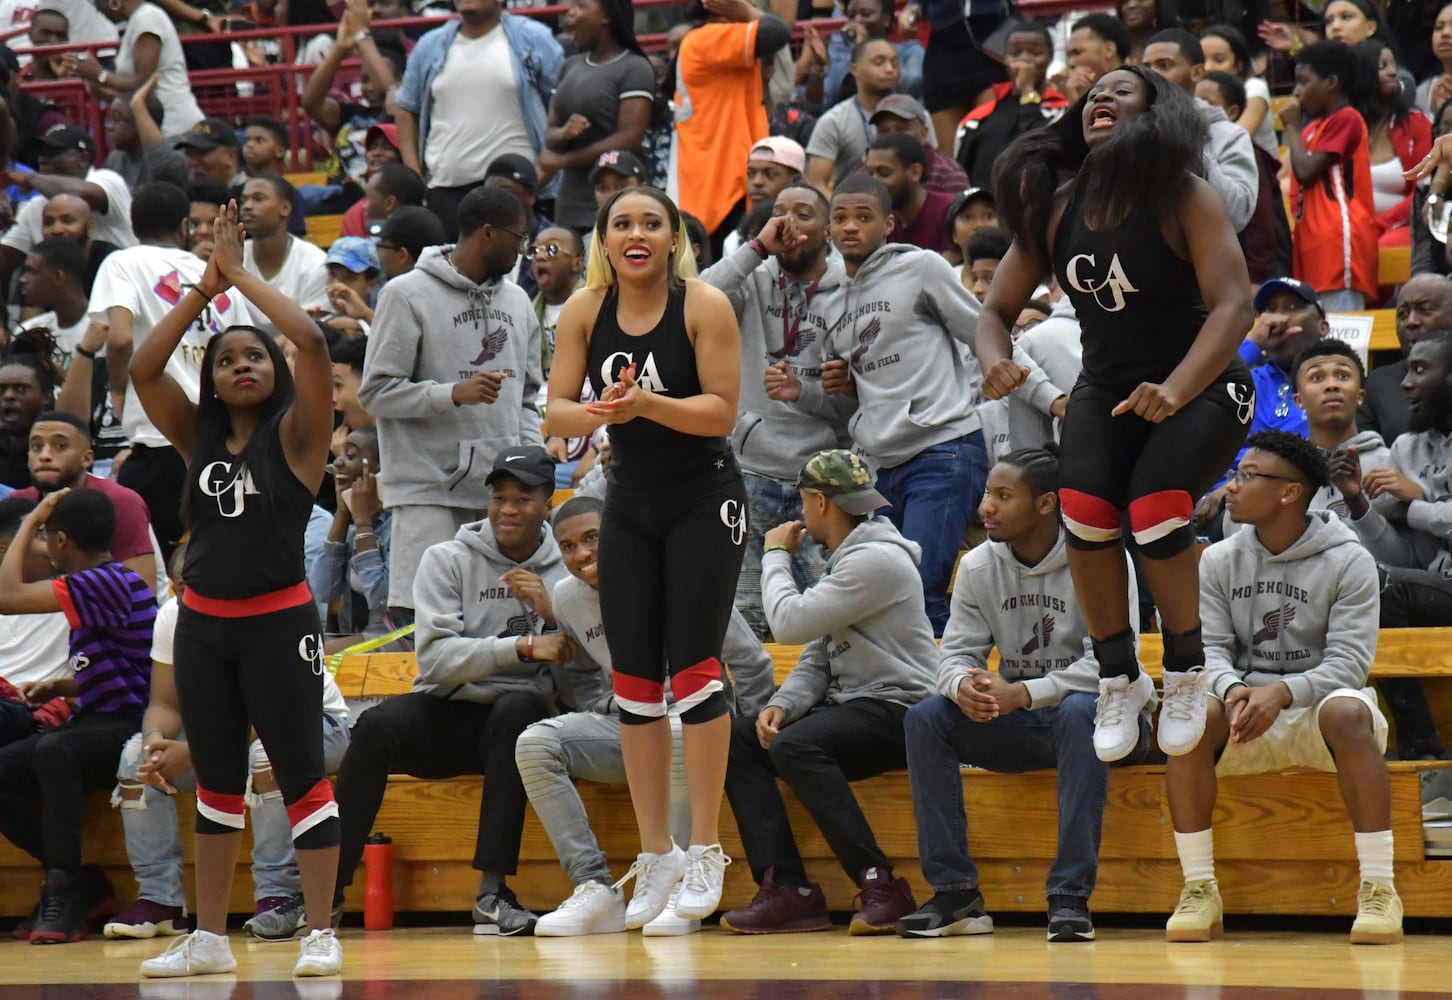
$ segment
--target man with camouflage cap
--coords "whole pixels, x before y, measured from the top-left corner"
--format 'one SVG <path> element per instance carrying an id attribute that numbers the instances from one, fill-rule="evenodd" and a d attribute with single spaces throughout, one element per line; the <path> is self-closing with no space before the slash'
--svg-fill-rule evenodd
<path id="1" fill-rule="evenodd" d="M 931 695 L 937 652 L 916 567 L 922 551 L 876 510 L 885 505 L 863 460 L 845 450 L 830 450 L 809 458 L 797 477 L 805 524 L 791 520 L 766 534 L 762 570 L 763 605 L 773 633 L 780 642 L 806 644 L 796 666 L 756 719 L 734 719 L 726 790 L 759 891 L 749 907 L 726 913 L 721 926 L 735 932 L 761 934 L 827 929 L 831 925 L 822 889 L 808 881 L 777 784 L 778 777 L 788 784 L 819 826 L 842 867 L 860 887 L 862 905 L 851 921 L 852 934 L 893 933 L 898 919 L 917 908 L 906 880 L 895 878 L 849 786 L 849 782 L 906 766 L 903 720 L 909 707 Z M 819 583 L 799 593 L 791 569 L 791 557 L 808 534 L 831 552 Z"/>

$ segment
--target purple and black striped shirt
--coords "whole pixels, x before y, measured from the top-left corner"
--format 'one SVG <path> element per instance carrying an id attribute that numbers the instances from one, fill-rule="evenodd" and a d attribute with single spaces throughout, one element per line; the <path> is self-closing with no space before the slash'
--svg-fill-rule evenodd
<path id="1" fill-rule="evenodd" d="M 113 714 L 142 716 L 149 700 L 152 632 L 157 609 L 154 594 L 141 577 L 120 563 L 112 563 L 53 580 L 55 594 L 70 626 L 70 655 L 78 691 L 74 704 L 76 714 Z"/>

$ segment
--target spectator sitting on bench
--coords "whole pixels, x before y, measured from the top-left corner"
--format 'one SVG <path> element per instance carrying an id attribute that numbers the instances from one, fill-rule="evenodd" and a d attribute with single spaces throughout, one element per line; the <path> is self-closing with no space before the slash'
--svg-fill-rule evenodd
<path id="1" fill-rule="evenodd" d="M 766 532 L 762 571 L 763 607 L 773 634 L 784 643 L 807 643 L 795 667 L 758 716 L 734 718 L 725 787 L 758 891 L 750 906 L 725 913 L 721 927 L 740 933 L 761 934 L 824 930 L 832 926 L 822 889 L 808 880 L 779 789 L 778 778 L 786 782 L 814 820 L 844 871 L 861 889 L 861 906 L 851 919 L 851 934 L 893 933 L 899 919 L 917 908 L 906 879 L 894 877 L 890 860 L 880 848 L 848 782 L 906 767 L 903 719 L 910 706 L 931 695 L 936 650 L 915 568 L 922 550 L 875 510 L 886 505 L 863 461 L 847 450 L 830 450 L 809 458 L 797 477 L 805 524 L 791 520 Z M 831 552 L 819 583 L 799 593 L 791 567 L 792 556 L 808 535 Z"/>
<path id="2" fill-rule="evenodd" d="M 391 515 L 383 508 L 379 494 L 379 446 L 376 428 L 366 427 L 350 432 L 332 466 L 337 504 L 330 530 L 319 555 L 311 562 L 307 578 L 315 599 L 325 605 L 338 600 L 337 633 L 329 636 L 325 642 L 325 651 L 330 654 L 392 630 L 386 612 L 388 577 L 388 551 L 391 535 Z"/>
<path id="3" fill-rule="evenodd" d="M 940 650 L 935 696 L 911 707 L 905 725 L 919 859 L 934 894 L 919 910 L 897 922 L 899 936 L 915 938 L 992 933 L 993 924 L 984 907 L 977 868 L 969 856 L 960 764 L 1007 772 L 1057 768 L 1058 852 L 1046 878 L 1049 942 L 1091 941 L 1095 934 L 1087 902 L 1094 889 L 1110 767 L 1092 751 L 1099 685 L 1098 666 L 1070 576 L 1057 495 L 1059 464 L 1056 450 L 1031 449 L 1009 452 L 991 470 L 979 512 L 990 539 L 964 556 L 956 576 L 950 617 Z M 1139 744 L 1121 763 L 1139 763 L 1150 746 L 1150 708 L 1140 714 Z M 1129 572 L 1128 608 L 1139 605 L 1134 575 Z M 988 655 L 996 645 L 1001 656 L 997 673 L 988 671 Z"/>
<path id="4" fill-rule="evenodd" d="M 552 672 L 574 658 L 574 643 L 556 630 L 548 590 L 566 576 L 557 544 L 545 525 L 554 489 L 554 465 L 540 446 L 502 448 L 486 481 L 489 492 L 488 519 L 462 525 L 453 539 L 426 549 L 416 572 L 418 675 L 411 693 L 390 698 L 361 716 L 335 783 L 342 827 L 334 922 L 380 807 L 390 773 L 441 779 L 466 774 L 484 776 L 474 867 L 482 873 L 473 914 L 476 934 L 530 934 L 537 918 L 518 904 L 504 877 L 516 873 L 527 799 L 515 763 L 515 743 L 522 730 L 550 714 L 555 700 Z"/>
<path id="5" fill-rule="evenodd" d="M 86 937 L 88 918 L 114 902 L 114 893 L 99 867 L 82 868 L 84 798 L 87 790 L 109 785 L 114 763 L 139 721 L 146 703 L 150 672 L 149 648 L 156 611 L 155 596 L 142 578 L 113 559 L 109 550 L 116 525 L 115 509 L 104 493 L 90 489 L 51 492 L 23 521 L 0 567 L 0 614 L 63 612 L 70 627 L 70 674 L 20 688 L 20 694 L 32 708 L 61 695 L 75 699 L 72 717 L 63 724 L 0 749 L 0 834 L 43 864 L 45 875 L 40 903 L 24 926 L 32 944 L 71 943 Z M 54 580 L 27 582 L 23 573 L 29 549 L 42 528 L 51 560 L 62 575 Z"/>
<path id="6" fill-rule="evenodd" d="M 40 729 L 53 728 L 70 716 L 70 707 L 64 698 L 57 697 L 34 709 L 25 704 L 17 690 L 31 684 L 46 682 L 69 675 L 67 659 L 69 628 L 63 613 L 56 611 L 30 614 L 7 614 L 0 617 L 6 627 L 0 631 L 0 691 L 0 746 L 28 737 Z M 35 500 L 8 497 L 0 501 L 0 559 L 9 550 L 22 521 L 35 507 Z M 55 574 L 44 540 L 35 536 L 24 558 L 24 579 L 28 581 L 48 580 Z"/>
<path id="7" fill-rule="evenodd" d="M 1452 333 L 1440 332 L 1423 336 L 1411 348 L 1402 385 L 1410 410 L 1413 428 L 1394 442 L 1388 467 L 1367 471 L 1350 462 L 1338 463 L 1336 470 L 1352 514 L 1351 526 L 1376 559 L 1382 574 L 1380 624 L 1384 628 L 1452 626 L 1452 554 L 1447 547 L 1452 527 L 1452 441 Z M 1379 683 L 1396 726 L 1397 757 L 1402 760 L 1447 759 L 1445 744 L 1437 730 L 1419 678 L 1385 678 Z M 1361 479 L 1362 489 L 1355 491 L 1350 479 Z"/>
<path id="8" fill-rule="evenodd" d="M 104 937 L 136 939 L 181 935 L 191 930 L 183 884 L 183 856 L 175 793 L 196 790 L 190 751 L 183 730 L 174 674 L 173 639 L 181 603 L 184 544 L 174 553 L 169 568 L 175 596 L 157 611 L 151 650 L 152 666 L 149 701 L 138 733 L 130 738 L 121 753 L 112 804 L 121 810 L 128 860 L 137 879 L 137 900 L 104 924 Z M 293 848 L 291 823 L 261 740 L 253 739 L 249 748 L 250 782 L 248 798 L 253 818 L 252 870 L 256 911 L 243 925 L 248 934 L 263 940 L 288 940 L 306 923 L 300 876 Z M 323 754 L 328 773 L 336 772 L 348 745 L 349 719 L 346 705 L 330 671 L 323 671 Z"/>
<path id="9" fill-rule="evenodd" d="M 1266 773 L 1291 767 L 1335 773 L 1354 828 L 1360 875 L 1357 916 L 1351 931 L 1351 943 L 1382 944 L 1402 940 L 1402 904 L 1394 889 L 1390 783 L 1384 756 L 1387 725 L 1367 684 L 1377 641 L 1378 582 L 1375 563 L 1348 528 L 1330 511 L 1307 512 L 1316 491 L 1329 483 L 1329 469 L 1322 451 L 1303 438 L 1279 430 L 1254 434 L 1228 489 L 1227 508 L 1235 521 L 1253 526 L 1205 550 L 1200 562 L 1202 624 L 1206 657 L 1205 734 L 1190 752 L 1168 758 L 1166 784 L 1185 885 L 1167 928 L 1168 941 L 1206 941 L 1223 935 L 1223 907 L 1215 878 L 1212 828 L 1217 776 Z M 1177 708 L 1167 699 L 1164 713 Z"/>
<path id="10" fill-rule="evenodd" d="M 1352 517 L 1352 496 L 1361 494 L 1361 477 L 1365 472 L 1390 466 L 1392 454 L 1377 431 L 1358 429 L 1357 409 L 1365 397 L 1366 372 L 1355 349 L 1339 339 L 1327 338 L 1303 350 L 1296 360 L 1293 373 L 1296 389 L 1295 402 L 1306 414 L 1310 441 L 1325 453 L 1330 467 L 1331 485 L 1317 491 L 1311 502 L 1310 510 L 1330 510 L 1346 521 Z M 1384 496 L 1378 504 L 1391 510 L 1397 502 L 1389 496 Z"/>
<path id="11" fill-rule="evenodd" d="M 571 638 L 579 652 L 571 668 L 577 712 L 538 722 L 524 731 L 516 745 L 516 764 L 532 806 L 576 888 L 570 897 L 536 924 L 535 936 L 569 936 L 626 931 L 626 905 L 621 891 L 613 886 L 608 861 L 593 835 L 585 809 L 571 778 L 624 787 L 626 779 L 610 672 L 611 660 L 601 616 L 597 564 L 599 526 L 604 501 L 577 495 L 561 507 L 554 518 L 554 535 L 571 576 L 554 585 L 552 602 L 561 631 Z M 773 663 L 740 613 L 732 609 L 721 655 L 734 683 L 737 716 L 753 719 L 773 692 Z M 671 814 L 674 841 L 689 844 L 690 816 L 678 713 L 668 712 L 673 734 Z M 644 936 L 680 936 L 698 931 L 701 921 L 677 917 L 674 897 L 660 916 L 643 926 Z"/>
<path id="12" fill-rule="evenodd" d="M 1452 278 L 1443 275 L 1427 273 L 1413 275 L 1398 291 L 1395 310 L 1396 332 L 1402 358 L 1393 364 L 1377 366 L 1366 378 L 1366 399 L 1358 411 L 1358 424 L 1361 428 L 1378 431 L 1389 446 L 1410 429 L 1410 411 L 1401 384 L 1407 372 L 1407 358 L 1414 344 L 1426 334 L 1452 329 Z"/>

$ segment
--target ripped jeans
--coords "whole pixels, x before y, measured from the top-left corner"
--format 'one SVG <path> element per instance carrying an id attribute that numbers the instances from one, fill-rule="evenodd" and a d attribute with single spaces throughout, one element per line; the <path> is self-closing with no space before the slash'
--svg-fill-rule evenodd
<path id="1" fill-rule="evenodd" d="M 117 772 L 118 785 L 111 802 L 121 810 L 129 861 L 138 881 L 138 897 L 166 906 L 186 906 L 182 877 L 183 852 L 175 798 L 151 786 L 140 786 L 136 777 L 142 754 L 142 734 L 137 733 L 126 743 Z M 251 810 L 253 829 L 252 868 L 254 899 L 292 895 L 302 890 L 292 844 L 292 830 L 279 789 L 256 795 L 249 779 L 247 800 Z M 347 717 L 324 715 L 323 752 L 329 773 L 336 772 L 347 749 L 349 737 Z M 252 776 L 271 769 L 260 741 L 254 740 L 248 750 Z M 195 791 L 195 775 L 189 771 L 171 783 L 179 791 Z M 142 789 L 140 798 L 129 798 L 126 793 L 137 786 Z M 185 733 L 176 738 L 185 742 Z"/>

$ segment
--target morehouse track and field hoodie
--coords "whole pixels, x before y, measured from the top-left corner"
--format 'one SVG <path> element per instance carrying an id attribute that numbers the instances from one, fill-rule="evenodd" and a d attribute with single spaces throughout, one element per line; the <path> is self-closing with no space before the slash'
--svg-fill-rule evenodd
<path id="1" fill-rule="evenodd" d="M 858 407 L 848 425 L 854 442 L 880 468 L 896 468 L 931 447 L 982 429 L 976 407 L 981 401 L 981 375 L 973 349 L 979 306 L 954 269 L 939 254 L 904 244 L 886 244 L 870 255 L 847 285 L 843 316 L 830 332 L 822 359 L 842 358 L 849 362 L 857 387 Z M 1027 383 L 1015 391 L 1045 414 L 1061 393 L 1021 349 L 1014 347 L 1013 361 L 1030 371 Z"/>
<path id="2" fill-rule="evenodd" d="M 799 593 L 792 574 L 790 553 L 779 550 L 765 553 L 762 562 L 763 608 L 777 642 L 806 645 L 797 664 L 767 705 L 783 709 L 787 722 L 795 721 L 820 704 L 841 704 L 860 697 L 911 705 L 930 696 L 937 649 L 925 610 L 921 579 L 916 568 L 922 555 L 919 545 L 905 538 L 888 519 L 877 514 L 860 523 L 830 555 L 819 583 Z"/>
<path id="3" fill-rule="evenodd" d="M 1099 668 L 1069 572 L 1063 529 L 1053 547 L 1037 565 L 1027 566 L 1020 562 L 1009 543 L 990 541 L 977 546 L 962 558 L 955 578 L 949 618 L 939 651 L 936 691 L 954 701 L 962 679 L 968 676 L 970 668 L 987 669 L 990 650 L 999 647 L 999 673 L 1006 682 L 1022 682 L 1030 695 L 1032 709 L 1054 707 L 1070 692 L 1098 694 Z M 1138 608 L 1137 587 L 1131 565 L 1129 575 L 1128 608 Z"/>
<path id="4" fill-rule="evenodd" d="M 381 293 L 367 351 L 358 400 L 379 423 L 381 482 L 388 506 L 431 505 L 483 511 L 489 500 L 484 480 L 499 450 L 516 445 L 543 444 L 537 398 L 542 384 L 540 328 L 528 296 L 513 282 L 501 280 L 476 285 L 453 267 L 447 257 L 453 246 L 426 248 L 414 270 L 390 281 Z M 484 370 L 508 373 L 495 403 L 454 405 L 452 385 Z"/>
<path id="5" fill-rule="evenodd" d="M 424 552 L 414 586 L 418 674 L 413 690 L 444 698 L 490 704 L 507 692 L 528 692 L 552 699 L 556 690 L 567 695 L 573 688 L 561 669 L 558 676 L 547 662 L 522 661 L 516 650 L 517 637 L 544 633 L 544 621 L 526 604 L 515 597 L 500 577 L 510 569 L 523 568 L 539 576 L 548 590 L 568 575 L 549 527 L 543 527 L 539 547 L 523 563 L 516 563 L 499 551 L 488 520 L 463 525 L 452 540 L 433 545 Z"/>
<path id="6" fill-rule="evenodd" d="M 1433 428 L 1424 432 L 1404 433 L 1394 441 L 1388 465 L 1397 469 L 1421 486 L 1425 498 L 1407 504 L 1406 527 L 1400 528 L 1388 522 L 1375 502 L 1364 516 L 1351 522 L 1352 528 L 1379 562 L 1396 567 L 1422 569 L 1452 579 L 1452 467 L 1452 438 Z"/>
<path id="7" fill-rule="evenodd" d="M 801 468 L 811 456 L 821 451 L 851 446 L 846 424 L 856 405 L 850 398 L 826 395 L 821 389 L 821 367 L 828 329 L 842 317 L 847 283 L 843 261 L 835 251 L 829 253 L 826 267 L 797 326 L 790 351 L 785 344 L 783 273 L 776 257 L 763 261 L 751 246 L 743 246 L 702 274 L 701 279 L 727 294 L 740 324 L 742 365 L 737 419 L 732 444 L 743 469 L 781 482 L 794 483 Z M 764 388 L 765 369 L 783 359 L 793 367 L 801 384 L 801 398 L 792 403 L 770 399 Z"/>
<path id="8" fill-rule="evenodd" d="M 1310 511 L 1305 531 L 1286 551 L 1274 556 L 1261 544 L 1257 531 L 1242 531 L 1205 549 L 1200 561 L 1202 630 L 1209 688 L 1221 701 L 1237 682 L 1256 687 L 1285 682 L 1296 708 L 1312 706 L 1336 689 L 1365 687 L 1374 658 L 1379 628 L 1379 583 L 1375 561 L 1350 529 L 1330 511 Z"/>
<path id="9" fill-rule="evenodd" d="M 552 604 L 559 626 L 575 643 L 581 652 L 570 666 L 570 677 L 575 686 L 576 710 L 614 715 L 616 710 L 611 675 L 611 660 L 601 613 L 598 591 L 573 575 L 568 575 L 553 587 Z M 766 705 L 774 689 L 774 665 L 771 658 L 738 611 L 733 608 L 723 643 L 722 658 L 729 676 L 728 692 L 733 695 L 735 715 L 754 719 Z M 666 695 L 668 702 L 673 700 L 667 684 Z"/>

